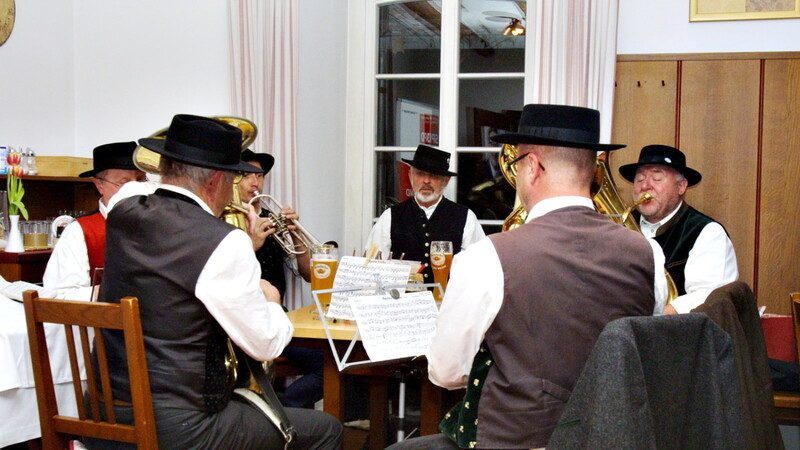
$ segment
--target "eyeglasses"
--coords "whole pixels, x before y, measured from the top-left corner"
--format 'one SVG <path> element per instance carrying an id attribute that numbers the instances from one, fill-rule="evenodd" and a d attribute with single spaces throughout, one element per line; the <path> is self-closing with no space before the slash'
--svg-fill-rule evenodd
<path id="1" fill-rule="evenodd" d="M 113 185 L 119 188 L 126 183 L 130 181 L 134 181 L 141 182 L 147 181 L 146 177 L 137 178 L 134 180 L 124 180 L 120 182 L 115 182 L 99 177 L 94 177 L 99 180 Z"/>
<path id="2" fill-rule="evenodd" d="M 525 153 L 515 158 L 506 164 L 507 171 L 511 171 L 513 165 L 517 164 L 519 162 L 532 153 Z M 545 170 L 541 163 L 538 163 L 539 168 L 544 172 Z"/>

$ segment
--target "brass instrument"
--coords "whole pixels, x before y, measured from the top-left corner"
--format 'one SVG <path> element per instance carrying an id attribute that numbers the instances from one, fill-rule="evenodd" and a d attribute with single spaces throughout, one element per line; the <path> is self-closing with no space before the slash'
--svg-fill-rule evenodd
<path id="1" fill-rule="evenodd" d="M 253 205 L 254 202 L 258 201 L 261 208 L 270 211 L 268 218 L 272 223 L 276 230 L 271 236 L 279 243 L 284 251 L 290 255 L 300 255 L 311 249 L 312 247 L 321 245 L 321 242 L 309 232 L 296 220 L 289 220 L 280 212 L 284 207 L 274 197 L 255 191 L 255 196 L 250 200 L 249 204 Z M 296 230 L 290 230 L 287 225 L 294 225 Z M 301 246 L 305 246 L 306 250 L 296 250 Z M 301 244 L 295 244 L 296 241 Z"/>
<path id="2" fill-rule="evenodd" d="M 652 200 L 652 195 L 646 193 L 631 206 L 626 207 L 619 194 L 610 172 L 608 164 L 608 152 L 601 152 L 597 157 L 597 163 L 595 175 L 591 190 L 592 194 L 592 199 L 597 211 L 611 218 L 614 222 L 641 233 L 638 222 L 631 216 L 631 212 L 639 205 Z M 512 186 L 516 188 L 516 170 L 515 166 L 508 167 L 508 163 L 517 157 L 517 148 L 509 144 L 504 144 L 499 154 L 499 160 L 501 171 Z M 511 214 L 504 221 L 502 231 L 508 231 L 525 223 L 527 212 L 517 197 L 515 207 Z M 673 279 L 665 269 L 668 292 L 667 305 L 678 296 L 678 291 Z"/>

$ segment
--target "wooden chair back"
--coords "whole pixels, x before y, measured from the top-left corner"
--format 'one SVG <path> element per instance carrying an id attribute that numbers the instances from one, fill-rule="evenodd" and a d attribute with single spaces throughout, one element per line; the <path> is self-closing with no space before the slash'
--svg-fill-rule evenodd
<path id="1" fill-rule="evenodd" d="M 798 355 L 800 355 L 800 292 L 794 292 L 790 294 L 790 301 L 794 327 L 795 343 L 798 350 Z"/>
<path id="2" fill-rule="evenodd" d="M 135 297 L 122 298 L 119 304 L 85 302 L 40 298 L 35 291 L 25 291 L 23 296 L 42 435 L 43 449 L 66 449 L 71 436 L 82 436 L 136 444 L 139 449 L 157 449 L 157 439 L 138 303 Z M 124 335 L 129 370 L 131 397 L 135 425 L 117 424 L 104 340 L 101 329 L 121 330 Z M 59 415 L 44 324 L 51 323 L 64 325 L 74 393 L 77 402 L 78 418 Z M 79 366 L 80 357 L 86 370 L 88 402 L 85 402 Z M 90 328 L 94 329 L 94 347 L 97 353 L 98 371 L 92 369 Z M 76 343 L 73 327 L 78 328 L 79 342 Z M 82 356 L 76 351 L 76 344 L 80 346 Z M 85 403 L 89 404 L 89 415 Z"/>

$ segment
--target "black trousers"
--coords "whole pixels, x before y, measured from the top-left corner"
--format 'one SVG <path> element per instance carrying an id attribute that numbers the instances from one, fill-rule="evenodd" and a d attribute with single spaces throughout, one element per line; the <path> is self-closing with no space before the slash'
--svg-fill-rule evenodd
<path id="1" fill-rule="evenodd" d="M 259 410 L 247 403 L 233 398 L 221 412 L 211 415 L 199 411 L 165 408 L 154 408 L 159 446 L 165 449 L 219 449 L 223 448 L 248 449 L 283 449 L 285 444 L 284 438 L 277 429 Z M 337 449 L 341 448 L 342 432 L 342 424 L 328 414 L 321 411 L 295 408 L 285 408 L 288 417 L 297 432 L 297 439 L 293 445 L 293 449 Z M 135 446 L 113 442 L 88 439 L 84 441 L 89 449 L 131 449 Z M 120 423 L 132 423 L 132 407 L 114 407 Z"/>

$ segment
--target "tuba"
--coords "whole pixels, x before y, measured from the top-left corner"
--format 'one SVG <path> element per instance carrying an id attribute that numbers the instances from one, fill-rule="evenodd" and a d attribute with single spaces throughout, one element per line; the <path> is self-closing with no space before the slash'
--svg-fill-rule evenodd
<path id="1" fill-rule="evenodd" d="M 598 212 L 607 216 L 616 223 L 620 224 L 630 229 L 642 233 L 639 225 L 635 219 L 631 216 L 631 212 L 640 204 L 650 201 L 652 197 L 649 193 L 645 193 L 640 199 L 630 206 L 626 206 L 619 194 L 610 172 L 608 164 L 608 152 L 601 152 L 597 157 L 597 164 L 594 178 L 591 189 L 593 202 Z M 517 149 L 515 145 L 504 144 L 498 156 L 501 170 L 507 181 L 516 189 L 516 167 L 512 165 L 509 169 L 508 163 L 517 157 Z M 508 231 L 525 223 L 527 213 L 517 196 L 513 212 L 504 221 L 502 231 Z M 678 297 L 678 291 L 673 279 L 665 269 L 668 291 L 668 303 Z"/>

